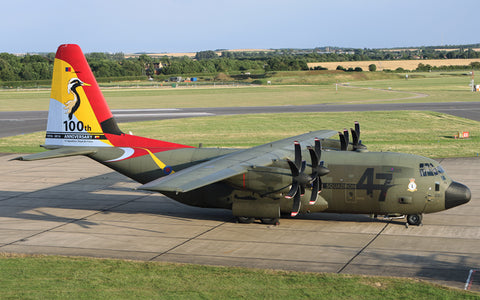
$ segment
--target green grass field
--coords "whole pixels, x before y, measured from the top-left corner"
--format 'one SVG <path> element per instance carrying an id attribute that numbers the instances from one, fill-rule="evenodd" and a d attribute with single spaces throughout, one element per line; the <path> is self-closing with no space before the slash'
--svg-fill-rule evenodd
<path id="1" fill-rule="evenodd" d="M 475 101 L 480 101 L 480 93 L 473 93 L 469 87 L 470 77 L 456 73 L 426 73 L 412 75 L 408 81 L 397 74 L 387 74 L 379 73 L 375 77 L 367 72 L 358 74 L 344 73 L 336 75 L 306 72 L 281 72 L 273 77 L 273 83 L 279 84 L 283 83 L 288 85 L 280 85 L 241 87 L 215 88 L 194 87 L 174 89 L 170 87 L 141 89 L 131 88 L 104 88 L 103 92 L 111 109 L 154 108 L 215 107 L 240 106 L 301 105 L 316 104 L 320 103 L 333 104 L 386 103 L 394 101 L 403 103 L 416 102 Z M 0 95 L 0 111 L 48 110 L 49 96 L 50 92 L 46 90 L 1 90 Z M 336 89 L 335 82 L 347 84 L 358 88 L 339 86 Z M 418 97 L 418 94 L 427 94 L 427 97 Z"/>
<path id="2" fill-rule="evenodd" d="M 196 146 L 201 143 L 206 147 L 249 147 L 315 130 L 325 129 L 342 130 L 353 126 L 353 121 L 360 121 L 362 128 L 362 142 L 367 145 L 370 151 L 387 151 L 411 153 L 434 158 L 443 157 L 468 157 L 477 156 L 480 151 L 480 122 L 434 112 L 400 111 L 402 112 L 367 112 L 267 114 L 222 116 L 129 123 L 121 123 L 120 127 L 125 132 L 131 132 L 136 135 Z M 45 132 L 36 133 L 0 139 L 0 152 L 9 153 L 27 153 L 43 151 L 38 145 L 44 143 Z M 470 131 L 471 139 L 454 139 L 453 136 L 459 131 Z"/>
<path id="3" fill-rule="evenodd" d="M 479 299 L 480 294 L 447 288 L 412 279 L 407 279 L 295 272 L 189 265 L 104 259 L 72 258 L 49 256 L 16 256 L 4 255 L 0 259 L 0 267 L 2 274 L 0 281 L 1 299 L 163 299 L 381 299 Z"/>
<path id="4" fill-rule="evenodd" d="M 390 89 L 395 91 L 418 92 L 428 94 L 428 97 L 417 99 L 408 99 L 401 102 L 416 102 L 420 101 L 431 102 L 444 102 L 449 101 L 453 102 L 458 101 L 480 101 L 480 92 L 473 92 L 469 85 L 470 83 L 471 77 L 466 75 L 458 75 L 458 73 L 436 73 L 432 74 L 428 73 L 420 73 L 415 76 L 421 76 L 420 78 L 410 76 L 410 79 L 392 80 L 358 81 L 351 84 L 355 86 L 367 88 L 386 89 Z"/>
<path id="5" fill-rule="evenodd" d="M 226 88 L 182 88 L 174 89 L 170 88 L 148 89 L 104 89 L 103 93 L 111 109 L 156 108 L 212 107 L 253 106 L 294 105 L 304 105 L 320 103 L 360 103 L 373 100 L 378 101 L 389 101 L 393 99 L 411 97 L 412 95 L 401 93 L 361 89 L 354 89 L 340 87 L 337 92 L 334 85 L 331 86 L 269 86 Z M 0 111 L 10 111 L 48 110 L 49 98 L 49 91 L 0 91 Z"/>

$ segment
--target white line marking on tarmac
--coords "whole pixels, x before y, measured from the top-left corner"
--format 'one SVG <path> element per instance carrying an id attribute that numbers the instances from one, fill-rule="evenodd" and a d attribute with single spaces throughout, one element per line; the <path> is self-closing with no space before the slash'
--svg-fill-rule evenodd
<path id="1" fill-rule="evenodd" d="M 114 114 L 115 117 L 120 117 L 118 118 L 127 117 L 125 118 L 132 117 L 175 117 L 204 116 L 211 116 L 216 115 L 212 113 L 200 112 L 193 112 L 189 113 L 185 112 L 187 113 L 155 113 L 135 114 Z"/>
<path id="2" fill-rule="evenodd" d="M 158 111 L 156 112 L 166 111 L 164 112 L 171 111 L 178 111 L 181 109 L 175 108 L 165 108 L 163 109 L 120 109 L 112 110 L 112 112 L 118 112 L 116 113 L 127 112 L 140 112 L 144 111 L 147 112 L 151 112 Z"/>
<path id="3" fill-rule="evenodd" d="M 480 271 L 475 269 L 470 269 L 469 274 L 467 280 L 465 284 L 464 290 L 470 290 L 471 286 L 473 282 L 473 275 L 478 271 Z"/>

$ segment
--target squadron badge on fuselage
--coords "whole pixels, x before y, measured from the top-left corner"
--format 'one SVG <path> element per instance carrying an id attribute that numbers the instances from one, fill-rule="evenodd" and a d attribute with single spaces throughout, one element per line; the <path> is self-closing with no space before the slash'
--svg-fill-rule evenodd
<path id="1" fill-rule="evenodd" d="M 411 177 L 410 182 L 408 185 L 408 191 L 413 192 L 417 191 L 417 186 L 415 182 L 415 180 L 416 179 L 412 178 Z"/>

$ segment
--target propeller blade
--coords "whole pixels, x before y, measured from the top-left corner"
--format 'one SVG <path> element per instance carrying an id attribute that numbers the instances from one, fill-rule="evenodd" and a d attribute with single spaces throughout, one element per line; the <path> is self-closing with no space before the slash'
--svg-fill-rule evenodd
<path id="1" fill-rule="evenodd" d="M 292 209 L 291 216 L 294 217 L 299 213 L 301 203 L 300 199 L 300 194 L 298 193 L 297 192 L 294 198 L 293 205 Z"/>
<path id="2" fill-rule="evenodd" d="M 342 151 L 346 151 L 347 149 L 347 145 L 348 145 L 345 138 L 344 133 L 340 132 L 339 133 L 340 143 L 341 145 L 340 150 Z"/>
<path id="3" fill-rule="evenodd" d="M 299 171 L 300 172 L 295 163 L 294 163 L 290 160 L 287 159 L 287 163 L 288 163 L 293 177 L 297 177 L 299 175 Z"/>
<path id="4" fill-rule="evenodd" d="M 316 169 L 316 166 L 317 168 L 319 162 L 318 159 L 317 155 L 314 149 L 310 148 L 308 148 L 308 149 L 310 153 L 312 168 L 312 169 Z"/>
<path id="5" fill-rule="evenodd" d="M 291 188 L 285 197 L 285 198 L 290 199 L 294 197 L 299 193 L 297 192 L 299 187 L 299 183 L 295 181 L 294 183 L 293 181 Z"/>
<path id="6" fill-rule="evenodd" d="M 301 164 L 301 166 L 300 173 L 304 173 L 304 172 L 306 168 L 306 161 L 302 161 Z"/>
<path id="7" fill-rule="evenodd" d="M 320 139 L 316 138 L 315 139 L 315 152 L 317 156 L 318 161 L 322 160 L 321 159 L 321 143 Z"/>
<path id="8" fill-rule="evenodd" d="M 353 128 L 350 128 L 352 136 L 352 142 L 354 150 L 357 148 L 359 140 L 357 133 Z"/>
<path id="9" fill-rule="evenodd" d="M 302 161 L 301 150 L 300 145 L 298 141 L 296 141 L 294 142 L 295 156 L 295 164 L 298 170 L 299 168 L 300 170 Z"/>
<path id="10" fill-rule="evenodd" d="M 343 132 L 343 133 L 345 137 L 347 147 L 348 149 L 349 141 L 349 133 L 347 129 L 345 128 Z"/>
<path id="11" fill-rule="evenodd" d="M 315 144 L 313 150 L 312 147 L 308 147 L 308 151 L 309 149 L 311 160 L 313 170 L 314 169 L 318 166 L 321 158 L 321 143 L 319 139 L 317 138 L 315 138 Z"/>
<path id="12" fill-rule="evenodd" d="M 358 121 L 355 121 L 355 129 L 358 139 L 360 139 L 360 126 Z"/>
<path id="13" fill-rule="evenodd" d="M 299 185 L 300 191 L 300 196 L 304 196 L 305 192 L 305 187 L 303 185 Z"/>
<path id="14" fill-rule="evenodd" d="M 314 205 L 317 199 L 317 198 L 319 191 L 319 177 L 316 177 L 314 181 L 313 182 L 311 195 L 309 203 L 310 205 Z"/>

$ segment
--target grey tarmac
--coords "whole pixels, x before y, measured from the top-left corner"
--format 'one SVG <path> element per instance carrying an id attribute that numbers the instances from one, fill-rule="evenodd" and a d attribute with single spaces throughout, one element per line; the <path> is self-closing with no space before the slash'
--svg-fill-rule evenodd
<path id="1" fill-rule="evenodd" d="M 436 111 L 474 120 L 480 121 L 480 102 L 439 102 L 437 103 L 395 103 L 379 104 L 375 103 L 367 104 L 355 104 L 341 105 L 328 103 L 324 104 L 289 106 L 263 106 L 241 107 L 185 108 L 159 109 L 143 109 L 111 110 L 118 122 L 130 122 L 181 118 L 205 116 L 249 114 L 264 113 L 289 113 L 312 112 L 336 112 L 379 111 L 410 110 L 429 111 Z M 35 132 L 45 130 L 47 121 L 47 111 L 32 111 L 4 112 L 0 112 L 0 138 L 10 136 Z"/>
<path id="2" fill-rule="evenodd" d="M 349 274 L 413 277 L 463 289 L 470 269 L 480 269 L 480 183 L 478 179 L 480 158 L 459 158 L 443 159 L 441 163 L 452 178 L 469 186 L 473 196 L 469 203 L 443 212 L 425 215 L 423 226 L 404 227 L 404 220 L 374 220 L 364 215 L 313 214 L 281 219 L 279 227 L 260 224 L 235 224 L 230 211 L 185 206 L 159 194 L 133 190 L 139 184 L 85 157 L 76 157 L 30 162 L 10 161 L 16 154 L 0 154 L 0 252 L 58 255 L 68 255 L 201 264 Z M 480 291 L 480 287 L 474 284 L 470 289 Z"/>

